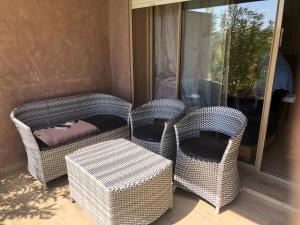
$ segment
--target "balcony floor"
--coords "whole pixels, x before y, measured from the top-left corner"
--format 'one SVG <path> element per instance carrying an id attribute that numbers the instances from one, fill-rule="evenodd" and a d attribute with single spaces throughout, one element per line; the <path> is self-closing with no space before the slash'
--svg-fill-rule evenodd
<path id="1" fill-rule="evenodd" d="M 48 191 L 43 191 L 40 184 L 31 177 L 26 170 L 20 170 L 15 172 L 0 176 L 0 225 L 23 225 L 27 224 L 34 225 L 43 225 L 41 224 L 54 225 L 95 225 L 95 223 L 77 204 L 70 201 L 67 182 L 67 178 L 63 177 L 50 183 Z M 248 225 L 252 224 L 279 225 L 289 224 L 289 215 L 286 211 L 282 211 L 269 205 L 262 201 L 242 191 L 237 200 L 222 209 L 220 215 L 216 215 L 214 207 L 201 199 L 194 195 L 180 190 L 176 190 L 174 198 L 174 208 L 166 213 L 153 224 L 158 225 L 167 225 L 171 224 L 190 225 L 214 225 L 218 224 L 227 225 Z"/>

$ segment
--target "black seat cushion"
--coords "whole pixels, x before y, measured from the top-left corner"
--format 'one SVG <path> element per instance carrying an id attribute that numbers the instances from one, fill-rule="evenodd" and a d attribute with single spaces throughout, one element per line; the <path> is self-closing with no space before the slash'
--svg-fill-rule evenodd
<path id="1" fill-rule="evenodd" d="M 127 125 L 127 121 L 123 118 L 118 116 L 105 114 L 99 114 L 97 115 L 81 119 L 79 119 L 94 125 L 95 126 L 99 129 L 99 132 L 95 132 L 98 133 L 104 133 Z M 44 149 L 49 148 L 49 146 L 38 138 L 36 138 L 37 143 L 40 149 Z"/>
<path id="2" fill-rule="evenodd" d="M 241 144 L 247 146 L 253 146 L 258 144 L 259 134 L 260 127 L 260 123 L 261 119 L 259 118 L 258 117 L 257 122 L 253 122 L 252 118 L 247 116 L 248 120 L 248 123 L 246 128 L 242 139 Z M 268 125 L 267 130 L 267 138 L 268 138 L 275 134 L 278 130 L 278 123 L 279 119 L 277 115 L 274 113 L 270 112 L 269 115 Z"/>
<path id="3" fill-rule="evenodd" d="M 37 138 L 34 136 L 40 149 L 42 150 L 49 147 L 47 144 L 38 138 Z"/>
<path id="4" fill-rule="evenodd" d="M 155 123 L 153 124 L 152 124 L 136 127 L 134 129 L 133 134 L 136 138 L 144 141 L 155 142 L 159 142 L 161 141 L 162 133 L 163 135 L 164 126 L 163 124 Z"/>
<path id="5" fill-rule="evenodd" d="M 82 120 L 91 124 L 92 124 L 98 128 L 101 133 L 110 131 L 127 125 L 127 121 L 123 118 L 115 115 L 102 114 L 98 114 L 100 115 L 97 115 L 81 119 Z"/>
<path id="6" fill-rule="evenodd" d="M 199 136 L 198 137 L 194 137 L 188 138 L 182 141 L 181 140 L 180 147 L 181 151 L 182 151 L 186 154 L 194 158 L 206 161 L 219 163 L 220 162 L 225 151 L 229 140 L 230 138 L 229 136 L 221 133 L 215 132 L 201 132 Z"/>

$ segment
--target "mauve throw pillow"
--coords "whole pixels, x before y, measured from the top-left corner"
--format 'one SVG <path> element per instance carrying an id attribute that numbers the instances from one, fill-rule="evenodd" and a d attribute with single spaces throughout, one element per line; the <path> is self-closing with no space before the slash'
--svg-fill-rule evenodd
<path id="1" fill-rule="evenodd" d="M 32 133 L 36 136 L 35 137 L 39 139 L 49 146 L 49 147 L 53 147 L 69 142 L 78 138 L 84 137 L 94 133 L 98 131 L 97 127 L 91 124 L 81 120 L 77 120 L 79 121 L 75 121 L 64 123 L 66 124 L 59 125 L 53 128 L 48 128 L 36 130 Z"/>

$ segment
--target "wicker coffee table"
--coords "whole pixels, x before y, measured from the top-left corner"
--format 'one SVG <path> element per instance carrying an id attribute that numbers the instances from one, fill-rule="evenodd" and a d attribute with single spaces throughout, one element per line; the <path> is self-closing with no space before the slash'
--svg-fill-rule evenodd
<path id="1" fill-rule="evenodd" d="M 97 224 L 105 225 L 120 224 L 148 224 L 152 222 L 162 215 L 165 211 L 171 208 L 173 203 L 172 178 L 172 162 L 125 139 L 118 139 L 104 142 L 81 149 L 67 156 L 66 157 L 67 167 L 71 198 L 75 201 L 92 217 L 96 220 Z"/>

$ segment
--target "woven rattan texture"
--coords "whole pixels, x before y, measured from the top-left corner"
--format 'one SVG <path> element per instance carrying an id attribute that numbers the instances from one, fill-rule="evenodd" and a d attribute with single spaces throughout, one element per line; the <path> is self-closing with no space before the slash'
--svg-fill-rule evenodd
<path id="1" fill-rule="evenodd" d="M 32 176 L 39 180 L 46 187 L 47 182 L 66 174 L 66 165 L 64 156 L 80 148 L 103 141 L 122 137 L 129 139 L 129 114 L 131 110 L 131 104 L 113 96 L 98 93 L 89 94 L 65 97 L 25 104 L 13 110 L 11 114 L 11 118 L 18 130 L 26 150 L 28 161 L 28 169 Z M 41 151 L 32 132 L 36 129 L 54 126 L 60 123 L 91 116 L 98 114 L 110 114 L 119 116 L 127 120 L 127 126 L 122 127 L 115 130 L 86 137 L 64 145 L 47 149 Z"/>
<path id="2" fill-rule="evenodd" d="M 79 150 L 66 157 L 71 198 L 77 202 L 98 224 L 103 224 L 107 225 L 116 224 L 148 224 L 152 222 L 162 215 L 166 210 L 172 207 L 173 201 L 172 178 L 172 162 L 125 139 L 117 139 L 110 141 L 103 142 Z"/>
<path id="3" fill-rule="evenodd" d="M 237 163 L 237 159 L 240 142 L 247 124 L 247 119 L 240 111 L 226 107 L 207 107 L 195 111 L 187 115 L 178 123 L 175 126 L 177 149 L 176 165 L 174 178 L 175 180 L 176 186 L 192 192 L 205 199 L 216 206 L 216 210 L 218 214 L 221 207 L 229 203 L 236 198 L 240 190 Z M 180 148 L 180 142 L 185 139 L 191 137 L 195 137 L 199 135 L 201 131 L 217 131 L 228 135 L 231 137 L 229 141 L 220 163 L 210 162 L 197 159 L 185 154 Z"/>
<path id="4" fill-rule="evenodd" d="M 182 101 L 174 99 L 159 99 L 147 103 L 133 110 L 131 114 L 131 140 L 135 143 L 146 148 L 171 160 L 174 161 L 176 157 L 176 144 L 175 137 L 174 124 L 182 118 L 185 113 L 185 105 Z M 139 139 L 134 136 L 134 129 L 137 127 L 149 124 L 153 124 L 155 119 L 164 119 L 169 121 L 165 123 L 163 133 L 160 142 L 152 142 Z"/>

